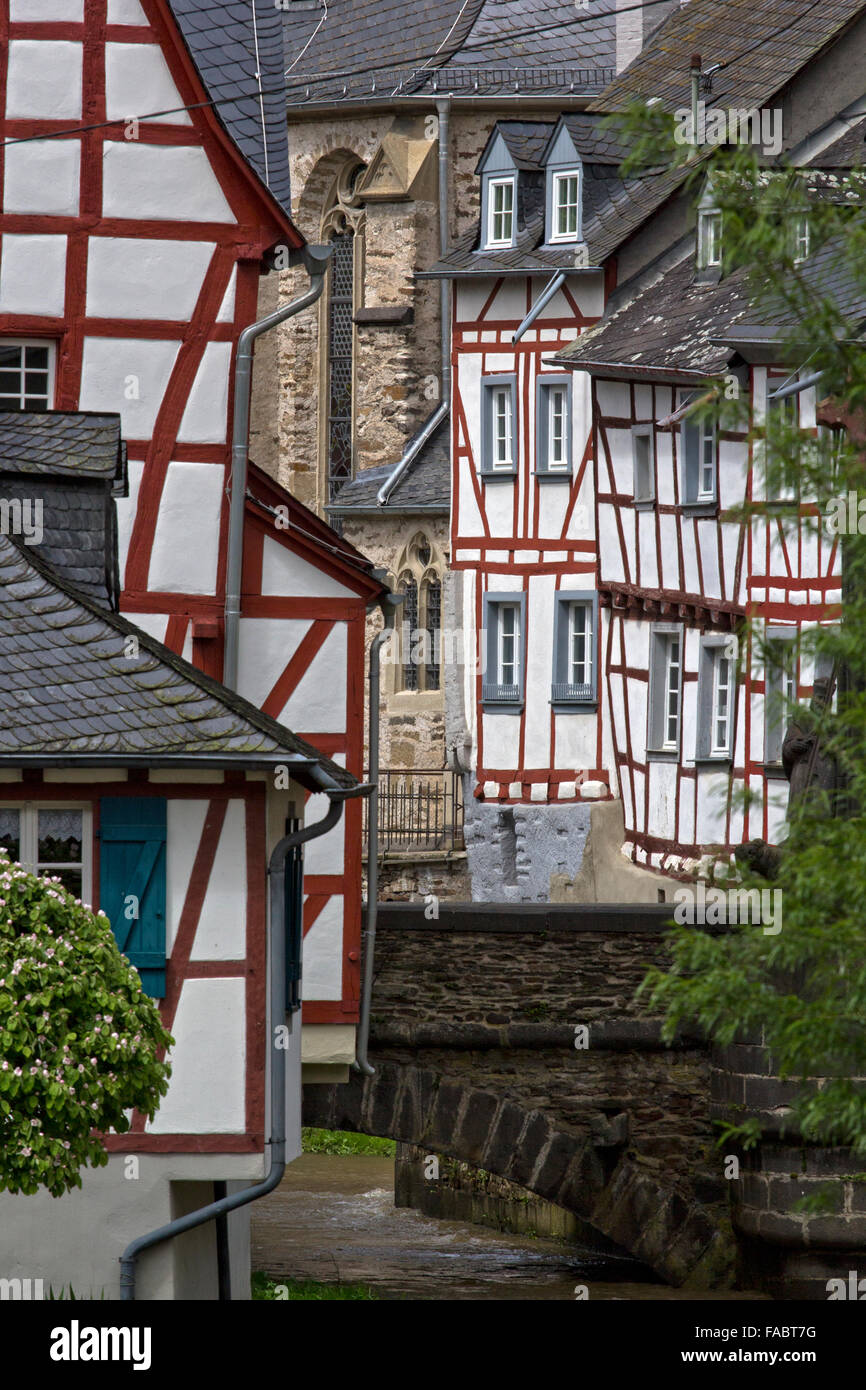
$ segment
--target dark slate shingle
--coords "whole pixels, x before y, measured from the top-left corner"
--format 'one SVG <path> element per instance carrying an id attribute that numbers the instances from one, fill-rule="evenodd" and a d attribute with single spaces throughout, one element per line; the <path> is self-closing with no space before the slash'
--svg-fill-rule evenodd
<path id="1" fill-rule="evenodd" d="M 433 508 L 447 514 L 450 506 L 450 415 L 442 421 L 391 492 L 386 507 L 388 512 L 411 511 L 418 507 Z M 360 471 L 356 477 L 343 485 L 329 510 L 335 516 L 358 511 L 382 510 L 377 501 L 378 491 L 393 472 L 398 459 L 392 464 Z"/>
<path id="2" fill-rule="evenodd" d="M 429 0 L 423 5 L 406 5 L 404 0 L 328 0 L 324 22 L 322 8 L 290 5 L 284 16 L 290 105 L 301 105 L 306 101 L 378 99 L 393 92 L 451 92 L 464 95 L 544 92 L 597 93 L 614 76 L 616 59 L 615 0 L 592 0 L 591 11 L 577 10 L 573 0 Z"/>
<path id="3" fill-rule="evenodd" d="M 43 758 L 116 759 L 119 765 L 169 756 L 250 765 L 272 764 L 299 758 L 317 762 L 340 786 L 353 787 L 357 779 L 247 701 L 211 679 L 119 615 L 101 609 L 56 577 L 49 568 L 0 534 L 0 629 L 4 659 L 0 663 L 0 760 L 9 763 L 26 754 Z M 131 658 L 124 654 L 130 636 L 138 639 L 139 657 Z"/>
<path id="4" fill-rule="evenodd" d="M 172 11 L 209 96 L 215 99 L 214 110 L 242 154 L 289 216 L 291 201 L 285 107 L 285 60 L 282 13 L 272 0 L 180 0 L 168 0 Z"/>

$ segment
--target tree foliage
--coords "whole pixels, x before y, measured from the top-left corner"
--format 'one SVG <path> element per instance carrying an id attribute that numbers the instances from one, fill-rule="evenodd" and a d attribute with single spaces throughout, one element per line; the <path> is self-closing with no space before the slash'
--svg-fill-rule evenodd
<path id="1" fill-rule="evenodd" d="M 767 934 L 761 924 L 736 924 L 713 936 L 691 925 L 671 929 L 672 969 L 650 971 L 643 988 L 654 1005 L 663 1007 L 668 1039 L 681 1024 L 698 1022 L 716 1043 L 759 1039 L 768 1047 L 776 1074 L 800 1084 L 794 1117 L 804 1138 L 866 1151 L 866 555 L 866 341 L 866 231 L 863 171 L 811 171 L 768 162 L 751 146 L 694 149 L 674 143 L 672 120 L 657 108 L 632 109 L 625 122 L 633 172 L 679 164 L 695 196 L 710 183 L 723 225 L 723 279 L 736 275 L 743 281 L 749 307 L 741 322 L 780 327 L 782 343 L 777 360 L 804 374 L 822 373 L 815 397 L 845 430 L 805 429 L 782 410 L 754 419 L 748 390 L 725 393 L 718 378 L 708 380 L 705 410 L 721 430 L 744 434 L 751 457 L 751 484 L 740 507 L 722 516 L 762 535 L 768 512 L 781 532 L 800 535 L 805 546 L 839 547 L 844 572 L 842 609 L 799 635 L 799 647 L 836 675 L 836 703 L 817 717 L 821 751 L 835 758 L 844 787 L 843 815 L 834 815 L 829 799 L 813 791 L 790 809 L 778 878 L 769 886 L 782 891 L 782 930 Z M 762 676 L 769 658 L 763 613 L 754 606 L 739 634 L 739 675 Z M 736 767 L 727 795 L 753 810 L 760 806 Z M 809 224 L 809 254 L 797 257 L 791 227 L 805 214 Z M 767 882 L 743 872 L 740 886 L 768 888 Z"/>
<path id="2" fill-rule="evenodd" d="M 80 1168 L 108 1163 L 100 1134 L 130 1129 L 126 1110 L 137 1109 L 151 1118 L 167 1088 L 170 1069 L 158 1054 L 173 1042 L 162 1026 L 156 1006 L 142 991 L 139 975 L 120 952 L 104 913 L 94 913 L 66 890 L 58 878 L 36 877 L 0 855 L 0 1190 L 31 1195 L 43 1186 L 55 1197 L 81 1184 Z"/>

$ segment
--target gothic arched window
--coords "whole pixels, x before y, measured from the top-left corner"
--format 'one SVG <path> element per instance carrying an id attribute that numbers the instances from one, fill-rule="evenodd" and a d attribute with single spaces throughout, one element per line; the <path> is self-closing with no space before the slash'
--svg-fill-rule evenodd
<path id="1" fill-rule="evenodd" d="M 361 276 L 362 239 L 364 214 L 355 190 L 365 165 L 349 160 L 334 180 L 322 224 L 322 237 L 334 247 L 329 270 L 325 308 L 325 324 L 323 441 L 325 484 L 325 504 L 333 500 L 339 489 L 353 476 L 354 400 L 354 364 L 356 288 Z"/>
<path id="2" fill-rule="evenodd" d="M 434 556 L 433 548 L 424 533 L 418 533 L 407 548 L 398 570 L 398 588 L 405 595 L 399 618 L 401 687 L 406 691 L 434 691 L 441 688 L 441 564 Z"/>

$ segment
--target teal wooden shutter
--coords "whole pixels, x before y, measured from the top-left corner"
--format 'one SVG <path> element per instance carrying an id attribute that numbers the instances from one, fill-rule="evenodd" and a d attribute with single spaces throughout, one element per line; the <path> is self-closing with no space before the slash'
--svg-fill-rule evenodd
<path id="1" fill-rule="evenodd" d="M 157 797 L 106 797 L 100 801 L 100 906 L 108 917 L 119 948 L 139 971 L 144 991 L 153 998 L 162 998 L 165 994 L 166 944 L 166 799 Z"/>
<path id="2" fill-rule="evenodd" d="M 287 1013 L 295 1012 L 301 1008 L 301 994 L 303 931 L 303 865 L 302 846 L 293 846 L 287 858 L 285 868 L 285 896 Z M 300 821 L 287 822 L 288 834 L 300 828 Z"/>

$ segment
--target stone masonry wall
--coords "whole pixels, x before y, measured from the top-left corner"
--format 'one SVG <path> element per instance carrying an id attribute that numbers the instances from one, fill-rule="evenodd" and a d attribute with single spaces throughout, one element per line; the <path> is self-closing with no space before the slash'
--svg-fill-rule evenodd
<path id="1" fill-rule="evenodd" d="M 546 902 L 551 900 L 552 877 L 560 874 L 573 878 L 579 872 L 590 826 L 590 807 L 582 804 L 561 806 L 533 805 L 495 806 L 482 804 L 469 794 L 465 794 L 465 839 L 471 876 L 473 901 Z"/>

